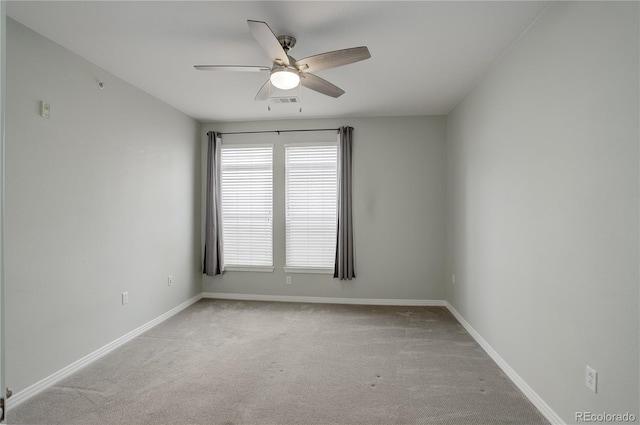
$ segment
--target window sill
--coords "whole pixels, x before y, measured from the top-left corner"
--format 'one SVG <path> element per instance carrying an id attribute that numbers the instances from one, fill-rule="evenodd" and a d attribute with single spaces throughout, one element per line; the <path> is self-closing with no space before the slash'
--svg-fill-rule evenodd
<path id="1" fill-rule="evenodd" d="M 243 272 L 262 272 L 269 273 L 274 271 L 274 267 L 270 266 L 225 266 L 223 271 L 227 271 L 236 272 L 238 271 Z"/>
<path id="2" fill-rule="evenodd" d="M 284 271 L 287 273 L 295 273 L 318 274 L 329 274 L 333 275 L 335 269 L 331 268 L 318 268 L 298 267 L 284 267 Z"/>

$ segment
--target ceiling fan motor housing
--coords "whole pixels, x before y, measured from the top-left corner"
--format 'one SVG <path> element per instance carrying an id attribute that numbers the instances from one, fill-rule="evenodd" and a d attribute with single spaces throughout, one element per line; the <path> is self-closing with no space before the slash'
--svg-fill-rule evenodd
<path id="1" fill-rule="evenodd" d="M 290 49 L 294 47 L 296 43 L 296 39 L 294 37 L 287 35 L 281 35 L 276 38 L 286 52 Z"/>

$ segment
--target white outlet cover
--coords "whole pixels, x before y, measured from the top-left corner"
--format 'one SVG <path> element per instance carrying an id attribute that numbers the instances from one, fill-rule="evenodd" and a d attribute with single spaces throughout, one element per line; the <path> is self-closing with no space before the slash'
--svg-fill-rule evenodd
<path id="1" fill-rule="evenodd" d="M 40 115 L 45 118 L 50 118 L 50 105 L 49 103 L 45 101 L 41 101 L 40 104 Z"/>
<path id="2" fill-rule="evenodd" d="M 588 366 L 586 366 L 586 370 L 585 381 L 586 386 L 595 393 L 597 393 L 597 371 Z"/>

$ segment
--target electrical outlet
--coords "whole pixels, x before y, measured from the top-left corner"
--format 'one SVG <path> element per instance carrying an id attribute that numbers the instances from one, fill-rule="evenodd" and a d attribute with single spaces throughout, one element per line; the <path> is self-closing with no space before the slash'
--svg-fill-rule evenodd
<path id="1" fill-rule="evenodd" d="M 123 305 L 127 304 L 129 300 L 129 296 L 128 292 L 123 292 L 122 295 L 122 305 Z"/>
<path id="2" fill-rule="evenodd" d="M 168 275 L 167 282 L 168 282 L 168 286 L 172 286 L 173 284 L 173 277 L 172 275 Z"/>
<path id="3" fill-rule="evenodd" d="M 286 284 L 291 285 L 292 283 L 292 281 L 291 276 L 286 276 Z"/>
<path id="4" fill-rule="evenodd" d="M 452 274 L 451 280 L 453 285 L 454 284 L 455 284 L 456 281 L 455 274 Z"/>
<path id="5" fill-rule="evenodd" d="M 49 103 L 45 101 L 41 101 L 40 104 L 40 115 L 45 118 L 50 118 L 50 105 Z"/>
<path id="6" fill-rule="evenodd" d="M 585 382 L 586 386 L 590 389 L 595 393 L 597 393 L 597 371 L 588 366 L 586 366 L 586 380 Z"/>

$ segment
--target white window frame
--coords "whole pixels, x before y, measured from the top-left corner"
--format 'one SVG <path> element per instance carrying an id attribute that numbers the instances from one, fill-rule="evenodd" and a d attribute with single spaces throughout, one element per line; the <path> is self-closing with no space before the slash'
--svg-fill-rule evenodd
<path id="1" fill-rule="evenodd" d="M 274 246 L 273 223 L 273 209 L 274 187 L 274 157 L 275 151 L 273 143 L 222 143 L 219 145 L 220 153 L 220 161 L 218 169 L 219 173 L 218 177 L 220 182 L 220 205 L 219 220 L 222 228 L 221 235 L 222 242 L 221 247 L 221 255 L 222 263 L 221 270 L 228 271 L 263 272 L 274 272 Z M 224 219 L 222 185 L 222 151 L 225 149 L 262 148 L 271 148 L 271 204 L 270 219 L 271 243 L 270 247 L 271 253 L 271 265 L 229 265 L 225 264 L 224 249 L 225 245 L 224 240 Z"/>
<path id="2" fill-rule="evenodd" d="M 337 152 L 336 163 L 337 168 L 336 171 L 336 223 L 337 225 L 338 209 L 338 197 L 339 175 L 339 144 L 337 140 L 336 141 L 314 142 L 309 142 L 289 143 L 284 145 L 285 157 L 284 161 L 285 171 L 285 239 L 285 263 L 287 260 L 287 232 L 288 210 L 287 212 L 289 191 L 287 185 L 287 179 L 286 175 L 287 171 L 287 156 L 286 149 L 290 147 L 305 147 L 328 146 L 336 147 Z M 285 264 L 283 268 L 286 273 L 324 274 L 328 274 L 333 275 L 334 271 L 334 267 L 289 266 Z"/>

